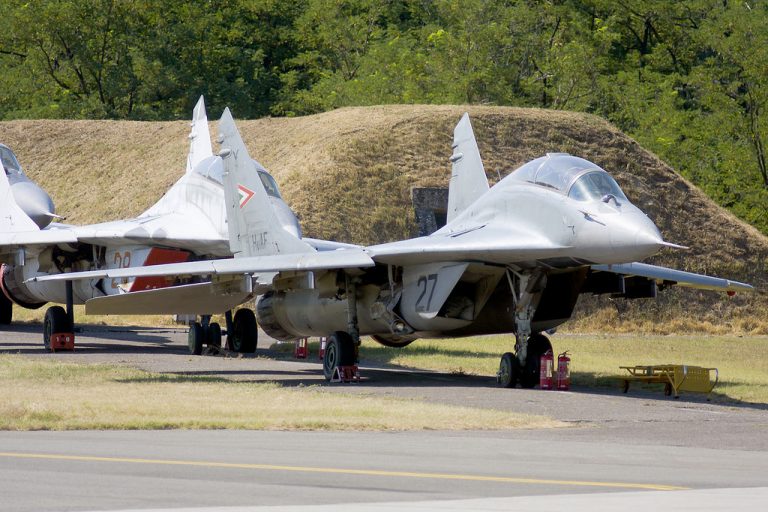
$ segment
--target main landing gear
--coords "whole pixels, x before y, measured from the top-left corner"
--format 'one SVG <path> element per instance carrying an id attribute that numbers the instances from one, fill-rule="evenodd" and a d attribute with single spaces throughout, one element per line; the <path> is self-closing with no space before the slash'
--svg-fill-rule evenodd
<path id="1" fill-rule="evenodd" d="M 43 341 L 45 349 L 53 352 L 57 350 L 74 350 L 75 344 L 74 326 L 73 295 L 72 281 L 66 281 L 66 310 L 60 306 L 53 306 L 48 308 L 44 318 Z"/>
<path id="2" fill-rule="evenodd" d="M 323 373 L 326 381 L 332 381 L 335 375 L 344 380 L 345 369 L 356 365 L 358 361 L 360 341 L 357 313 L 356 281 L 351 276 L 345 275 L 345 282 L 347 305 L 347 331 L 336 331 L 330 334 L 327 341 L 323 359 Z"/>
<path id="3" fill-rule="evenodd" d="M 538 384 L 540 375 L 540 359 L 543 354 L 552 349 L 551 343 L 547 337 L 540 333 L 533 333 L 531 329 L 532 320 L 546 285 L 547 277 L 543 272 L 537 271 L 522 273 L 515 272 L 510 270 L 507 274 L 510 286 L 515 296 L 515 313 L 516 335 L 515 353 L 507 352 L 501 358 L 497 379 L 499 386 L 507 388 L 514 388 L 518 383 L 524 388 L 533 388 Z"/>
<path id="4" fill-rule="evenodd" d="M 250 354 L 255 352 L 257 347 L 258 331 L 255 315 L 252 310 L 244 308 L 236 312 L 233 320 L 231 311 L 226 312 L 227 330 L 227 345 L 230 350 L 240 353 Z M 201 355 L 204 345 L 216 349 L 221 348 L 223 331 L 219 323 L 211 322 L 211 315 L 203 315 L 200 322 L 191 323 L 188 335 L 188 344 L 191 355 Z"/>
<path id="5" fill-rule="evenodd" d="M 323 373 L 326 380 L 331 381 L 339 367 L 345 367 L 355 365 L 357 357 L 357 348 L 354 340 L 349 333 L 342 331 L 335 331 L 327 339 L 326 346 L 323 358 Z"/>

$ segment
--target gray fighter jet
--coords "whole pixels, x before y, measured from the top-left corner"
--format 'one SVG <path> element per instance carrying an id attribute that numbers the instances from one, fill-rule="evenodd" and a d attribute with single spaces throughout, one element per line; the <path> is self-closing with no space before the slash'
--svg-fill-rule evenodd
<path id="1" fill-rule="evenodd" d="M 143 276 L 212 276 L 240 275 L 251 280 L 272 276 L 270 289 L 256 300 L 259 325 L 271 336 L 284 341 L 317 335 L 329 337 L 323 365 L 324 375 L 330 380 L 337 367 L 355 363 L 360 335 L 369 335 L 386 346 L 402 347 L 421 337 L 452 337 L 497 333 L 515 333 L 515 352 L 502 355 L 499 373 L 500 385 L 532 387 L 538 382 L 540 356 L 552 347 L 544 332 L 569 320 L 580 293 L 609 293 L 627 298 L 654 297 L 658 289 L 674 285 L 731 292 L 753 289 L 747 284 L 639 263 L 665 246 L 680 247 L 664 241 L 654 223 L 628 199 L 614 179 L 595 163 L 563 153 L 549 154 L 525 164 L 491 188 L 488 183 L 468 115 L 464 115 L 455 128 L 446 226 L 428 236 L 366 247 L 332 243 L 311 245 L 280 227 L 265 190 L 252 171 L 253 162 L 227 109 L 219 122 L 230 245 L 235 257 L 231 259 L 53 276 L 47 279 L 95 279 Z"/>
<path id="2" fill-rule="evenodd" d="M 230 333 L 239 333 L 229 339 L 233 348 L 242 352 L 252 352 L 256 349 L 255 318 L 251 311 L 245 310 L 231 318 L 230 308 L 254 297 L 253 283 L 231 276 L 211 282 L 198 279 L 168 283 L 161 279 L 109 279 L 89 281 L 37 282 L 31 278 L 93 269 L 137 266 L 215 258 L 231 257 L 222 183 L 223 164 L 221 158 L 213 154 L 204 101 L 202 96 L 193 110 L 186 173 L 149 209 L 135 218 L 88 225 L 74 225 L 52 222 L 57 217 L 50 196 L 26 176 L 14 153 L 6 146 L 0 145 L 3 171 L 0 175 L 0 327 L 11 323 L 14 307 L 37 309 L 50 302 L 66 304 L 66 309 L 55 305 L 48 308 L 44 319 L 43 338 L 46 348 L 53 348 L 50 338 L 60 334 L 74 341 L 73 304 L 85 304 L 88 314 L 175 314 L 200 315 L 202 321 L 193 325 L 213 345 L 221 343 L 221 327 L 209 321 L 212 313 L 226 313 Z M 295 237 L 302 237 L 298 221 L 281 197 L 273 177 L 255 160 L 249 170 L 263 186 L 280 227 Z"/>

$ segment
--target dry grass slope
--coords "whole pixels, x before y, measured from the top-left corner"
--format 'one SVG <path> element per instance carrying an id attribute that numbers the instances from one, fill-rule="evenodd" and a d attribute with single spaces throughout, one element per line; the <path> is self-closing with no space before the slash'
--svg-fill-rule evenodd
<path id="1" fill-rule="evenodd" d="M 600 118 L 576 113 L 503 107 L 423 106 L 408 105 L 343 109 L 301 118 L 272 118 L 238 122 L 251 154 L 274 173 L 286 199 L 298 213 L 307 236 L 361 243 L 383 242 L 408 237 L 414 231 L 409 189 L 415 186 L 447 186 L 453 126 L 465 110 L 470 112 L 489 178 L 494 182 L 527 161 L 550 151 L 564 151 L 590 159 L 613 173 L 632 201 L 648 213 L 668 240 L 692 247 L 691 252 L 662 251 L 652 262 L 751 282 L 763 291 L 725 301 L 720 295 L 678 290 L 663 293 L 660 300 L 615 304 L 603 298 L 580 301 L 582 329 L 606 328 L 654 330 L 660 319 L 675 326 L 676 331 L 722 329 L 756 333 L 768 333 L 768 238 L 720 208 L 658 158 Z M 0 141 L 14 148 L 29 175 L 52 193 L 58 212 L 74 223 L 92 222 L 136 215 L 157 199 L 183 172 L 187 147 L 187 122 L 43 121 L 0 122 Z"/>

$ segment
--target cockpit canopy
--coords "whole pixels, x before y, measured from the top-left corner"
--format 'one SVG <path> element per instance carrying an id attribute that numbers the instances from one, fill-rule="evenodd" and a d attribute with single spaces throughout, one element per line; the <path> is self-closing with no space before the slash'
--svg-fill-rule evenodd
<path id="1" fill-rule="evenodd" d="M 509 175 L 511 179 L 523 181 L 556 190 L 578 201 L 588 201 L 599 200 L 611 195 L 618 199 L 628 200 L 617 183 L 607 172 L 595 164 L 587 160 L 564 153 L 549 153 L 544 157 L 540 157 L 525 164 Z"/>
<path id="2" fill-rule="evenodd" d="M 282 199 L 280 194 L 279 189 L 274 179 L 258 162 L 254 161 L 257 167 L 258 172 L 262 183 L 268 195 L 275 198 Z"/>
<path id="3" fill-rule="evenodd" d="M 220 184 L 223 184 L 223 174 L 224 170 L 222 158 L 215 156 L 211 156 L 200 161 L 192 171 Z M 282 199 L 277 185 L 274 179 L 264 167 L 256 160 L 252 160 L 255 169 L 259 174 L 262 183 L 268 195 L 275 198 Z"/>
<path id="4" fill-rule="evenodd" d="M 0 160 L 5 171 L 6 175 L 18 174 L 22 174 L 21 167 L 15 155 L 10 148 L 4 145 L 0 144 Z"/>

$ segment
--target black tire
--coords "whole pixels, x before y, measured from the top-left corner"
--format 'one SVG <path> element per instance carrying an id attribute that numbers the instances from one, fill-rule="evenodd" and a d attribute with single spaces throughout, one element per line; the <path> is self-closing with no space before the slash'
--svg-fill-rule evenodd
<path id="1" fill-rule="evenodd" d="M 502 355 L 500 362 L 499 371 L 497 375 L 497 382 L 500 387 L 507 388 L 515 388 L 519 375 L 519 363 L 514 354 L 507 352 Z"/>
<path id="2" fill-rule="evenodd" d="M 668 397 L 672 395 L 673 388 L 671 383 L 665 383 L 664 388 L 664 395 Z"/>
<path id="3" fill-rule="evenodd" d="M 220 348 L 222 344 L 222 330 L 219 324 L 214 322 L 214 323 L 209 324 L 208 329 L 206 335 L 206 344 L 211 347 L 215 347 Z"/>
<path id="4" fill-rule="evenodd" d="M 552 351 L 552 346 L 550 340 L 545 336 L 539 333 L 533 333 L 529 338 L 526 362 L 524 367 L 521 372 L 520 379 L 521 387 L 528 389 L 534 388 L 540 382 L 540 360 L 542 355 L 548 351 Z"/>
<path id="5" fill-rule="evenodd" d="M 232 330 L 234 332 L 228 334 L 228 339 L 231 349 L 240 353 L 255 353 L 257 346 L 258 330 L 255 315 L 252 310 L 244 308 L 237 311 L 234 316 Z"/>
<path id="6" fill-rule="evenodd" d="M 356 360 L 356 349 L 354 341 L 351 335 L 343 331 L 335 331 L 327 339 L 323 360 L 323 371 L 325 379 L 329 381 L 332 379 L 336 368 L 340 366 L 350 366 L 355 364 Z"/>
<path id="7" fill-rule="evenodd" d="M 0 325 L 10 325 L 12 321 L 13 303 L 0 291 Z"/>
<path id="8" fill-rule="evenodd" d="M 188 335 L 188 343 L 189 349 L 191 354 L 196 355 L 202 355 L 203 342 L 205 334 L 203 328 L 200 323 L 196 322 L 192 324 L 191 323 Z"/>
<path id="9" fill-rule="evenodd" d="M 44 326 L 43 339 L 45 350 L 51 350 L 51 335 L 58 333 L 70 333 L 73 331 L 73 327 L 66 312 L 62 306 L 51 306 L 46 312 L 44 319 Z"/>

